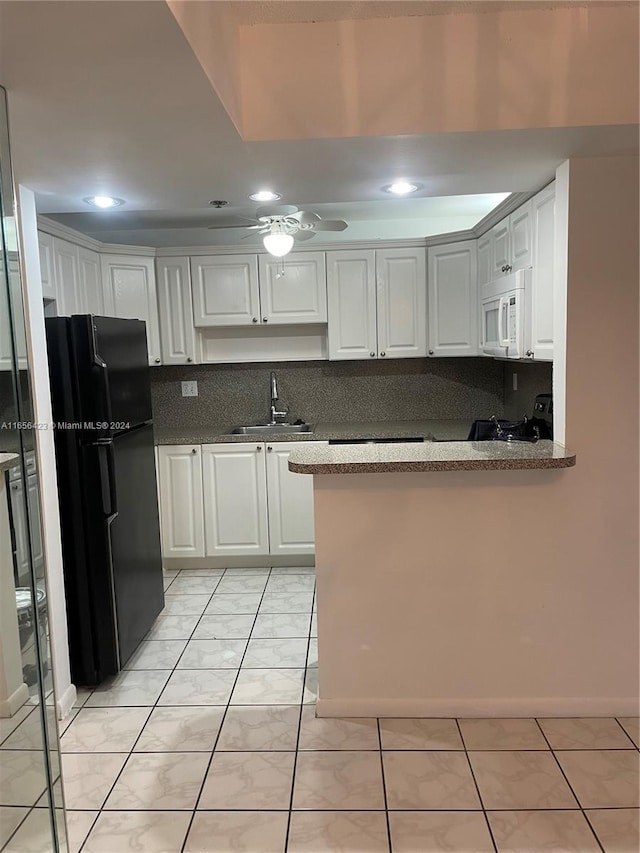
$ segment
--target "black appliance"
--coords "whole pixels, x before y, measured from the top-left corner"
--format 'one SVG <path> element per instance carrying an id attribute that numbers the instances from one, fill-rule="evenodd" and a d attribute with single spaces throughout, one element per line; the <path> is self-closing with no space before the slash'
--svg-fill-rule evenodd
<path id="1" fill-rule="evenodd" d="M 539 439 L 553 440 L 553 406 L 551 394 L 538 394 L 535 399 L 532 416 L 518 421 L 509 421 L 492 416 L 489 420 L 477 420 L 473 422 L 467 440 L 477 441 L 488 440 L 523 441 L 535 442 Z"/>
<path id="2" fill-rule="evenodd" d="M 149 374 L 145 322 L 135 320 L 81 315 L 46 319 L 47 342 L 55 434 L 71 671 L 75 684 L 93 686 L 121 670 L 164 607 L 164 601 Z"/>

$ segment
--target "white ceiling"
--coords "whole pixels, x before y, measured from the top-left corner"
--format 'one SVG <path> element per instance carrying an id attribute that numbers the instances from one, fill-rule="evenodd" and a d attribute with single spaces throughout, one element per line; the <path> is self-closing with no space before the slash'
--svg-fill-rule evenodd
<path id="1" fill-rule="evenodd" d="M 256 207 L 246 196 L 267 185 L 282 193 L 284 202 L 351 222 L 342 237 L 347 240 L 421 236 L 449 230 L 450 220 L 468 228 L 494 206 L 491 199 L 473 198 L 451 202 L 443 197 L 535 190 L 552 178 L 556 165 L 569 156 L 603 154 L 637 148 L 637 127 L 608 127 L 250 143 L 242 141 L 164 2 L 157 0 L 117 2 L 6 2 L 0 2 L 0 83 L 8 89 L 13 159 L 17 180 L 36 190 L 38 210 L 105 241 L 155 246 L 242 242 L 243 229 L 209 231 L 206 223 L 253 215 Z M 261 3 L 239 3 L 238 15 L 292 15 L 295 5 L 308 14 L 337 14 L 336 7 L 352 7 L 360 15 L 365 7 L 426 6 L 413 3 Z M 423 183 L 422 199 L 389 199 L 380 187 L 401 176 Z M 99 193 L 126 198 L 126 208 L 111 212 L 90 212 L 82 198 Z M 228 199 L 230 205 L 220 212 L 207 206 L 212 198 Z M 268 75 L 264 85 L 277 85 L 277 78 Z"/>

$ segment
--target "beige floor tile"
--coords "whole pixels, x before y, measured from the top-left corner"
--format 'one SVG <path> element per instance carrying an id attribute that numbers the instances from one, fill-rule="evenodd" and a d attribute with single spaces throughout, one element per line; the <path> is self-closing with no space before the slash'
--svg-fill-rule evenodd
<path id="1" fill-rule="evenodd" d="M 302 697 L 305 674 L 305 669 L 241 669 L 231 697 L 231 705 L 292 705 L 300 702 Z"/>
<path id="2" fill-rule="evenodd" d="M 637 853 L 640 849 L 640 827 L 639 818 L 640 812 L 636 809 L 606 809 L 604 810 L 588 810 L 586 814 L 600 841 L 606 853 Z"/>
<path id="3" fill-rule="evenodd" d="M 173 581 L 169 590 L 170 594 L 206 594 L 211 595 L 216 589 L 220 580 L 220 576 L 206 576 L 202 577 L 180 576 Z"/>
<path id="4" fill-rule="evenodd" d="M 193 615 L 200 616 L 203 612 L 209 601 L 211 595 L 205 594 L 192 594 L 186 595 L 172 594 L 169 591 L 165 596 L 165 606 L 161 615 L 166 616 L 184 616 Z"/>
<path id="5" fill-rule="evenodd" d="M 216 747 L 216 751 L 295 751 L 297 739 L 300 714 L 300 706 L 257 706 L 232 706 L 228 708 L 220 736 Z"/>
<path id="6" fill-rule="evenodd" d="M 8 843 L 3 849 L 3 853 L 39 853 L 51 850 L 53 845 L 50 815 L 48 809 L 42 809 L 38 808 L 31 811 L 17 830 Z"/>
<path id="7" fill-rule="evenodd" d="M 132 749 L 149 716 L 150 708 L 82 708 L 61 739 L 60 744 L 61 752 L 127 752 Z"/>
<path id="8" fill-rule="evenodd" d="M 640 718 L 636 717 L 626 717 L 622 718 L 618 718 L 619 723 L 621 724 L 627 733 L 632 739 L 637 747 L 640 748 Z"/>
<path id="9" fill-rule="evenodd" d="M 386 718 L 379 721 L 382 745 L 382 749 L 397 750 L 409 749 L 420 750 L 460 750 L 464 749 L 456 721 L 449 719 L 398 719 Z"/>
<path id="10" fill-rule="evenodd" d="M 287 853 L 341 853 L 388 853 L 389 849 L 386 819 L 384 812 L 333 811 L 309 812 L 296 812 L 292 813 Z"/>
<path id="11" fill-rule="evenodd" d="M 230 669 L 204 670 L 184 670 L 178 669 L 172 673 L 158 701 L 159 706 L 210 705 L 223 705 L 227 703 L 235 681 L 237 671 Z"/>
<path id="12" fill-rule="evenodd" d="M 170 811 L 116 811 L 101 813 L 84 846 L 83 853 L 167 853 L 180 853 L 191 819 L 190 812 Z"/>
<path id="13" fill-rule="evenodd" d="M 393 853 L 495 853 L 484 814 L 480 812 L 456 812 L 452 811 L 424 812 L 389 812 L 389 818 Z"/>
<path id="14" fill-rule="evenodd" d="M 175 667 L 186 645 L 186 640 L 150 640 L 140 644 L 137 650 L 127 662 L 124 668 L 126 670 L 170 670 Z"/>
<path id="15" fill-rule="evenodd" d="M 308 638 L 277 638 L 273 639 L 250 639 L 245 656 L 242 664 L 244 668 L 304 668 L 306 664 Z"/>
<path id="16" fill-rule="evenodd" d="M 197 811 L 185 847 L 185 853 L 252 853 L 283 853 L 287 831 L 288 817 L 287 812 L 249 811 L 221 811 L 215 812 Z"/>
<path id="17" fill-rule="evenodd" d="M 28 813 L 28 807 L 18 807 L 0 806 L 0 847 L 1 849 Z"/>
<path id="18" fill-rule="evenodd" d="M 275 752 L 227 752 L 215 753 L 209 769 L 198 807 L 204 810 L 213 809 L 244 809 L 289 810 L 295 756 L 293 752 Z"/>
<path id="19" fill-rule="evenodd" d="M 549 748 L 535 720 L 531 719 L 460 719 L 459 723 L 465 745 L 468 750 L 548 750 Z"/>
<path id="20" fill-rule="evenodd" d="M 332 719 L 315 717 L 315 706 L 310 705 L 303 707 L 300 733 L 299 750 L 375 750 L 379 749 L 377 722 L 375 718 Z"/>
<path id="21" fill-rule="evenodd" d="M 157 640 L 188 640 L 193 632 L 198 623 L 199 615 L 184 616 L 159 615 L 146 637 L 146 641 Z"/>
<path id="22" fill-rule="evenodd" d="M 385 751 L 383 757 L 388 808 L 393 810 L 406 809 L 412 810 L 425 809 L 480 809 L 481 806 L 466 756 L 462 753 L 453 752 Z"/>
<path id="23" fill-rule="evenodd" d="M 542 853 L 548 851 L 555 853 L 601 853 L 596 839 L 581 811 L 566 810 L 558 811 L 500 811 L 488 812 L 488 816 L 499 853 Z"/>
<path id="24" fill-rule="evenodd" d="M 225 710 L 223 706 L 213 706 L 207 707 L 193 706 L 191 707 L 158 707 L 154 709 L 135 747 L 135 752 L 183 752 L 200 751 L 209 752 L 213 749 Z"/>
<path id="25" fill-rule="evenodd" d="M 62 771 L 64 782 L 64 796 L 66 808 L 74 810 L 93 810 L 101 808 L 111 788 L 122 768 L 128 756 L 123 753 L 71 753 L 62 755 Z"/>
<path id="26" fill-rule="evenodd" d="M 471 752 L 469 756 L 485 809 L 548 809 L 577 808 L 577 804 L 552 754 L 532 751 L 505 751 L 501 752 Z"/>
<path id="27" fill-rule="evenodd" d="M 78 853 L 90 830 L 95 820 L 99 813 L 98 811 L 77 811 L 69 810 L 66 813 L 67 829 L 67 836 L 69 853 Z"/>
<path id="28" fill-rule="evenodd" d="M 634 749 L 634 744 L 614 718 L 545 718 L 538 721 L 553 750 L 554 749 Z"/>
<path id="29" fill-rule="evenodd" d="M 121 671 L 116 677 L 105 682 L 95 689 L 85 704 L 85 707 L 112 707 L 151 706 L 155 704 L 171 673 L 169 670 L 138 671 Z"/>
<path id="30" fill-rule="evenodd" d="M 384 809 L 384 800 L 380 759 L 379 753 L 369 752 L 341 751 L 329 752 L 316 751 L 312 752 L 299 752 L 297 760 L 293 804 L 293 809 L 330 809 L 343 810 Z"/>
<path id="31" fill-rule="evenodd" d="M 194 639 L 189 642 L 178 664 L 177 669 L 239 669 L 247 644 L 247 639 L 213 640 L 200 640 Z"/>
<path id="32" fill-rule="evenodd" d="M 0 717 L 0 742 L 3 742 L 28 716 L 34 712 L 34 707 L 28 704 L 24 704 L 12 717 Z"/>
<path id="33" fill-rule="evenodd" d="M 194 809 L 206 771 L 210 756 L 205 753 L 173 753 L 134 753 L 129 758 L 106 802 L 104 809 L 119 811 L 163 809 Z"/>
<path id="34" fill-rule="evenodd" d="M 625 808 L 636 808 L 640 805 L 639 754 L 635 751 L 593 750 L 595 751 L 559 751 L 555 753 L 582 807 L 595 809 L 612 807 Z"/>

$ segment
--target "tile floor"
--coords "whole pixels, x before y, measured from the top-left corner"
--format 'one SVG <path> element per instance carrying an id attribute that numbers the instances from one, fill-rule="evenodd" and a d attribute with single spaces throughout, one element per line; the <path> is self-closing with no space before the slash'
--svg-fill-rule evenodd
<path id="1" fill-rule="evenodd" d="M 523 719 L 511 720 L 395 719 L 322 720 L 314 718 L 317 656 L 313 610 L 314 578 L 312 569 L 235 570 L 170 572 L 167 578 L 167 608 L 136 655 L 113 683 L 81 695 L 73 716 L 65 722 L 60 746 L 72 853 L 238 853 L 448 853 L 541 853 L 638 853 L 639 761 L 640 729 L 638 719 Z"/>

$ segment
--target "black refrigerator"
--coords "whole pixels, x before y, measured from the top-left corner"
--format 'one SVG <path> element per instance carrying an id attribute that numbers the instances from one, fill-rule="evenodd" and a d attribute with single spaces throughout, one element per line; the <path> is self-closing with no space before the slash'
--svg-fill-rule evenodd
<path id="1" fill-rule="evenodd" d="M 145 323 L 137 320 L 78 315 L 46 319 L 47 341 L 54 423 L 71 670 L 73 680 L 77 685 L 93 686 L 122 670 L 164 606 L 163 585 L 149 373 Z"/>

